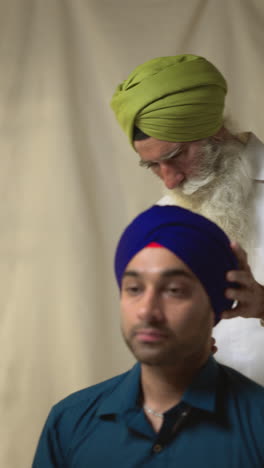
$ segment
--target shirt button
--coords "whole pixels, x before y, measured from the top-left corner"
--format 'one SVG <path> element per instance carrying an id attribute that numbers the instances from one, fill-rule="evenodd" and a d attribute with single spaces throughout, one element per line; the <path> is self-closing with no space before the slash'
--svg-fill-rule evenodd
<path id="1" fill-rule="evenodd" d="M 153 446 L 153 450 L 155 453 L 159 453 L 162 449 L 162 446 L 159 444 L 157 444 Z"/>

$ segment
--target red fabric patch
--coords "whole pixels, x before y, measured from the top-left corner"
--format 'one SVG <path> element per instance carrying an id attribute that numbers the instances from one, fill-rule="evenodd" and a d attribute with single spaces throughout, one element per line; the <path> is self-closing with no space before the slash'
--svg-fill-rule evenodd
<path id="1" fill-rule="evenodd" d="M 146 247 L 155 248 L 159 248 L 163 247 L 162 245 L 156 242 L 152 242 L 147 245 L 146 246 Z"/>

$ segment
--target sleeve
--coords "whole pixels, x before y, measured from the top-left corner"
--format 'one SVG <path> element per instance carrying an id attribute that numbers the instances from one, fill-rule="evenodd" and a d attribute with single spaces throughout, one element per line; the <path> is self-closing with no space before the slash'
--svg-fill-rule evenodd
<path id="1" fill-rule="evenodd" d="M 53 408 L 50 413 L 45 424 L 40 437 L 35 454 L 33 462 L 32 468 L 67 468 L 64 460 L 63 452 L 60 441 L 61 439 L 59 431 L 58 418 L 55 407 Z"/>

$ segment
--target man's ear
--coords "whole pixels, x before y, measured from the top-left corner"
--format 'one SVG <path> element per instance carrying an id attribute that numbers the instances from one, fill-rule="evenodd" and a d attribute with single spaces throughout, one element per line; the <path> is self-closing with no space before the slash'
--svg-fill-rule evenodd
<path id="1" fill-rule="evenodd" d="M 217 143 L 219 143 L 227 140 L 233 138 L 233 136 L 223 125 L 214 136 L 210 137 L 210 139 Z"/>

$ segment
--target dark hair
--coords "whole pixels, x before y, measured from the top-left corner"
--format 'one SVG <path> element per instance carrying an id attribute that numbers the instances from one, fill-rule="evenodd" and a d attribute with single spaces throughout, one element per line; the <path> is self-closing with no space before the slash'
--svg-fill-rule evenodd
<path id="1" fill-rule="evenodd" d="M 135 125 L 133 133 L 133 141 L 137 141 L 144 140 L 148 138 L 150 138 L 150 136 L 146 134 L 137 127 Z"/>

